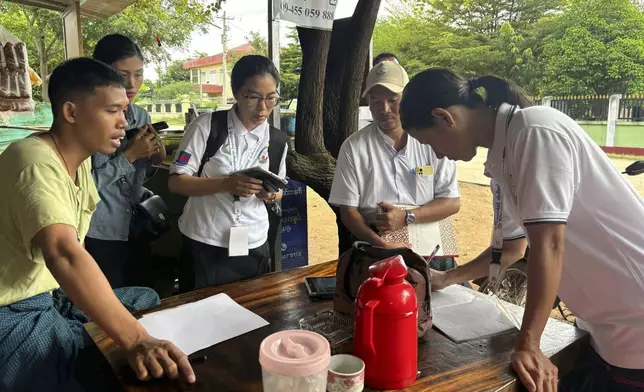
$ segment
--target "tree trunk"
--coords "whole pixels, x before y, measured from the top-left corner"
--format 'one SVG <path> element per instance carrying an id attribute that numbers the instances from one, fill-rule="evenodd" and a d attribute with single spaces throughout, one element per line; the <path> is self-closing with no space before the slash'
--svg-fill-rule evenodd
<path id="1" fill-rule="evenodd" d="M 46 43 L 44 38 L 40 37 L 38 40 L 39 43 L 36 45 L 38 50 L 40 67 L 40 75 L 42 82 L 41 86 L 42 92 L 42 100 L 46 103 L 50 102 L 48 95 L 48 85 L 49 81 L 48 76 L 48 60 L 45 52 L 46 48 Z"/>
<path id="2" fill-rule="evenodd" d="M 325 75 L 325 70 L 329 53 L 329 46 L 331 35 L 328 31 L 297 27 L 302 53 L 302 62 L 298 98 L 298 102 L 305 102 L 305 105 L 299 105 L 296 114 L 296 129 L 295 148 L 297 153 L 309 155 L 325 153 L 323 130 L 323 110 Z"/>
<path id="3" fill-rule="evenodd" d="M 302 28 L 297 28 L 302 52 L 302 69 L 300 78 L 296 124 L 295 151 L 291 151 L 287 160 L 288 176 L 304 183 L 328 201 L 335 170 L 335 159 L 342 143 L 349 135 L 357 130 L 358 110 L 369 49 L 369 45 L 381 0 L 359 0 L 353 16 L 347 20 L 335 20 L 332 32 Z M 340 253 L 350 246 L 351 233 L 345 228 L 340 219 L 338 209 L 333 206 L 338 226 Z"/>
<path id="4" fill-rule="evenodd" d="M 324 88 L 324 143 L 326 148 L 334 158 L 336 158 L 341 144 L 343 141 L 339 128 L 339 122 L 340 112 L 343 108 L 340 104 L 340 99 L 346 62 L 348 42 L 347 37 L 350 32 L 348 30 L 351 18 L 337 19 L 334 22 L 330 46 L 329 56 L 326 67 L 325 83 Z"/>
<path id="5" fill-rule="evenodd" d="M 351 37 L 347 51 L 345 70 L 340 98 L 341 109 L 338 124 L 339 136 L 338 141 L 343 141 L 351 134 L 357 130 L 358 124 L 358 113 L 366 62 L 369 54 L 369 45 L 374 29 L 381 0 L 360 0 L 357 5 L 349 26 Z"/>

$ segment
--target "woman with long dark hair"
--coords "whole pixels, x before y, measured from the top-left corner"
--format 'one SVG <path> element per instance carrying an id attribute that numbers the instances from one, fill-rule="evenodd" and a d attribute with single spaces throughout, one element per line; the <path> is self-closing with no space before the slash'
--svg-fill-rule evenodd
<path id="1" fill-rule="evenodd" d="M 166 156 L 166 152 L 161 140 L 150 124 L 150 117 L 146 110 L 135 104 L 134 100 L 143 82 L 144 57 L 139 47 L 128 37 L 118 34 L 104 36 L 97 44 L 92 57 L 111 66 L 123 77 L 127 96 L 130 102 L 125 112 L 128 123 L 126 137 L 114 154 L 109 155 L 99 153 L 92 155 L 92 172 L 101 200 L 98 204 L 85 243 L 86 249 L 95 259 L 113 288 L 127 286 L 152 286 L 152 270 L 149 243 L 130 237 L 130 230 L 135 206 L 141 199 L 144 193 L 144 184 L 149 165 L 161 163 Z"/>
<path id="2" fill-rule="evenodd" d="M 236 102 L 232 109 L 203 114 L 189 124 L 170 170 L 169 189 L 173 192 L 189 197 L 179 221 L 183 241 L 178 270 L 180 291 L 184 292 L 255 277 L 271 270 L 270 246 L 276 245 L 269 238 L 269 228 L 275 230 L 280 219 L 276 211 L 283 192 L 265 188 L 260 180 L 234 172 L 258 166 L 284 179 L 286 175 L 285 161 L 287 152 L 285 134 L 268 124 L 267 119 L 279 102 L 278 88 L 280 79 L 278 70 L 267 57 L 250 54 L 238 60 L 231 72 L 231 86 Z"/>
<path id="3" fill-rule="evenodd" d="M 527 302 L 522 325 L 512 358 L 512 365 L 529 391 L 557 391 L 557 369 L 540 350 L 540 339 L 557 293 L 575 315 L 579 327 L 590 332 L 592 349 L 575 370 L 560 381 L 561 391 L 606 391 L 641 390 L 644 380 L 644 304 L 644 296 L 644 200 L 623 177 L 599 147 L 574 120 L 552 108 L 532 105 L 527 97 L 508 81 L 492 76 L 466 79 L 446 69 L 430 69 L 415 76 L 406 87 L 401 104 L 402 127 L 413 137 L 433 148 L 437 155 L 468 162 L 475 156 L 479 147 L 488 148 L 485 174 L 491 178 L 495 222 L 492 246 L 472 261 L 448 272 L 432 271 L 432 287 L 438 290 L 452 283 L 484 277 L 498 278 L 502 255 L 513 252 L 513 261 L 525 248 L 525 235 L 529 242 Z"/>

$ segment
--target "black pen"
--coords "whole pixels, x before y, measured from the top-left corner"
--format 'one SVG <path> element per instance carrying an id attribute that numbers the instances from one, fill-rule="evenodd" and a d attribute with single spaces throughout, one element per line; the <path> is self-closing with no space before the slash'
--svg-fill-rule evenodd
<path id="1" fill-rule="evenodd" d="M 192 358 L 189 359 L 190 364 L 201 364 L 205 362 L 208 358 L 206 355 L 202 355 L 204 356 L 200 356 Z"/>

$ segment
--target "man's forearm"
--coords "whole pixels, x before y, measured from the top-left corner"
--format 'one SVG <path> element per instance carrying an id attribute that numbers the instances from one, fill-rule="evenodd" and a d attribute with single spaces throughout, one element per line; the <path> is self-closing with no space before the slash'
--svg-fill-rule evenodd
<path id="1" fill-rule="evenodd" d="M 135 345 L 147 333 L 134 317 L 130 314 L 117 298 L 104 275 L 90 255 L 80 245 L 71 245 L 69 250 L 62 251 L 57 255 L 47 260 L 47 266 L 73 303 L 95 322 L 113 339 L 122 347 L 129 349 Z"/>
<path id="2" fill-rule="evenodd" d="M 437 198 L 428 203 L 423 206 L 411 210 L 416 218 L 416 222 L 421 223 L 426 223 L 437 222 L 455 214 L 460 210 L 460 198 Z"/>
<path id="3" fill-rule="evenodd" d="M 447 272 L 447 284 L 453 284 L 478 279 L 488 276 L 489 272 L 489 268 L 492 258 L 492 254 L 491 247 L 489 247 L 481 253 L 481 254 L 471 261 Z M 501 262 L 502 267 L 505 268 L 521 259 L 525 253 L 527 242 L 525 238 L 517 239 L 504 241 Z"/>
<path id="4" fill-rule="evenodd" d="M 474 259 L 447 272 L 447 285 L 474 280 L 487 276 L 489 272 L 489 267 L 492 255 L 491 248 L 487 248 Z"/>
<path id="5" fill-rule="evenodd" d="M 352 234 L 360 240 L 368 242 L 375 246 L 384 246 L 384 240 L 368 226 L 364 218 L 357 209 L 347 209 L 343 208 L 341 211 L 341 217 L 342 221 Z"/>
<path id="6" fill-rule="evenodd" d="M 540 339 L 548 318 L 551 312 L 553 303 L 557 294 L 560 280 L 563 255 L 563 250 L 552 247 L 531 247 L 528 262 L 528 274 L 527 299 L 522 326 L 517 342 L 517 348 L 528 347 L 539 347 Z"/>

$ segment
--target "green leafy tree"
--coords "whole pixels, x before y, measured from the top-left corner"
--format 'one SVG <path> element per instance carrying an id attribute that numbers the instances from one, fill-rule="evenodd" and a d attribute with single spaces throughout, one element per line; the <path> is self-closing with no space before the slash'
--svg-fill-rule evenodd
<path id="1" fill-rule="evenodd" d="M 409 4 L 410 2 L 416 14 L 432 15 L 445 25 L 463 29 L 471 33 L 488 35 L 496 35 L 505 22 L 511 23 L 518 31 L 522 31 L 545 15 L 560 10 L 564 0 L 551 0 L 547 1 L 539 0 L 404 0 Z"/>
<path id="2" fill-rule="evenodd" d="M 300 70 L 302 63 L 302 52 L 296 28 L 291 28 L 287 36 L 290 41 L 288 45 L 281 49 L 280 57 L 281 79 L 281 84 L 280 93 L 284 100 L 289 100 L 288 105 L 290 105 L 290 101 L 298 97 L 298 93 L 300 78 Z"/>
<path id="3" fill-rule="evenodd" d="M 192 99 L 197 99 L 199 96 L 199 89 L 198 85 L 188 82 L 176 82 L 167 84 L 155 89 L 151 96 L 156 100 L 176 100 L 184 95 L 188 95 Z"/>
<path id="4" fill-rule="evenodd" d="M 280 95 L 285 102 L 290 103 L 293 99 L 297 98 L 299 85 L 299 73 L 302 62 L 302 53 L 296 28 L 290 28 L 287 37 L 290 41 L 288 45 L 281 48 L 280 57 Z M 252 32 L 246 38 L 253 48 L 253 53 L 266 56 L 268 55 L 268 47 L 266 39 L 257 32 Z"/>
<path id="5" fill-rule="evenodd" d="M 268 56 L 268 45 L 266 40 L 260 33 L 255 31 L 251 31 L 248 36 L 245 37 L 248 42 L 250 43 L 253 50 L 253 53 L 264 56 Z"/>
<path id="6" fill-rule="evenodd" d="M 200 0 L 139 0 L 121 12 L 104 20 L 81 17 L 85 55 L 91 55 L 96 42 L 106 35 L 112 33 L 120 33 L 129 36 L 141 47 L 148 60 L 160 65 L 169 58 L 169 50 L 183 47 L 188 43 L 193 32 L 198 31 L 205 31 L 210 24 L 213 16 L 221 8 L 222 0 L 218 0 L 207 3 Z M 24 41 L 28 50 L 30 65 L 38 71 L 43 80 L 42 90 L 46 92 L 48 75 L 52 69 L 64 60 L 64 50 L 62 40 L 62 25 L 60 13 L 39 8 L 19 5 L 5 2 L 0 17 L 0 24 Z M 161 41 L 161 47 L 156 42 L 157 35 Z"/>
<path id="7" fill-rule="evenodd" d="M 43 84 L 38 88 L 34 88 L 34 98 L 38 99 L 41 91 L 47 92 L 49 72 L 64 59 L 64 50 L 62 40 L 62 26 L 60 14 L 53 11 L 9 3 L 3 3 L 4 11 L 0 13 L 0 25 L 19 38 L 24 42 L 27 48 L 29 64 L 43 78 Z"/>
<path id="8" fill-rule="evenodd" d="M 160 79 L 162 82 L 162 84 L 168 83 L 179 82 L 190 82 L 190 70 L 184 69 L 183 66 L 184 62 L 189 60 L 174 60 L 166 67 L 165 71 L 161 74 Z"/>
<path id="9" fill-rule="evenodd" d="M 431 17 L 408 13 L 400 14 L 378 21 L 374 35 L 374 53 L 385 52 L 392 52 L 397 55 L 410 76 L 430 67 L 446 67 L 465 75 L 477 75 L 490 73 L 490 58 L 498 57 L 491 38 L 483 35 L 476 35 L 444 25 Z"/>
<path id="10" fill-rule="evenodd" d="M 150 60 L 155 62 L 169 59 L 169 49 L 183 48 L 190 41 L 192 33 L 197 31 L 206 32 L 212 21 L 213 13 L 220 7 L 220 2 L 216 2 L 209 5 L 200 0 L 138 0 L 121 12 L 103 20 L 87 18 L 82 18 L 85 51 L 89 54 L 99 39 L 108 34 L 117 33 L 126 35 L 133 39 L 141 48 Z M 161 46 L 157 44 L 156 37 L 160 38 Z"/>
<path id="11" fill-rule="evenodd" d="M 556 30 L 547 39 L 539 66 L 544 71 L 539 79 L 545 93 L 550 94 L 600 94 L 644 92 L 644 15 L 631 0 L 574 0 L 559 19 Z"/>

